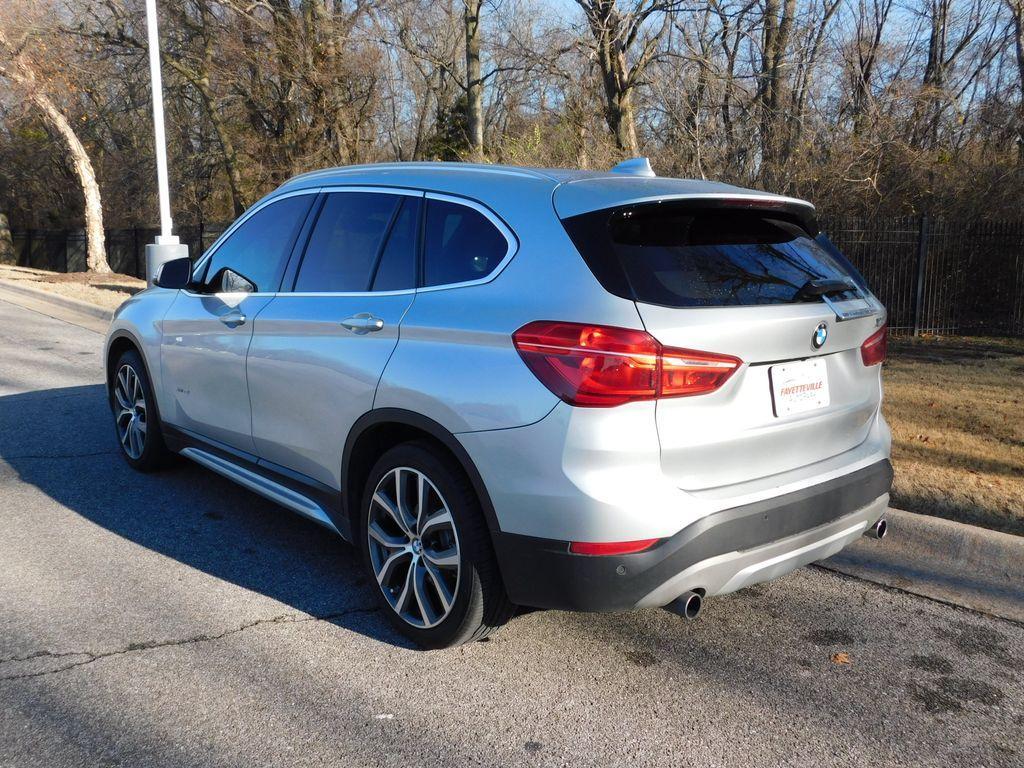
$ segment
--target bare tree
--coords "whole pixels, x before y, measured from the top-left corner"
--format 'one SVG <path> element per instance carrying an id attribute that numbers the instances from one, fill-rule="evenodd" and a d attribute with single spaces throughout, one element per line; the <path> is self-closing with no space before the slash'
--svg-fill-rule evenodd
<path id="1" fill-rule="evenodd" d="M 591 43 L 601 75 L 605 99 L 605 118 L 618 149 L 631 156 L 638 153 L 634 92 L 641 83 L 649 66 L 659 53 L 659 43 L 670 27 L 670 12 L 678 6 L 674 0 L 634 0 L 622 8 L 616 0 L 575 0 L 583 11 L 592 38 Z M 654 21 L 660 15 L 660 24 Z"/>
<path id="2" fill-rule="evenodd" d="M 89 271 L 108 274 L 111 270 L 106 255 L 102 205 L 99 187 L 90 157 L 71 124 L 46 91 L 46 83 L 38 76 L 26 53 L 33 36 L 29 33 L 23 34 L 18 41 L 9 37 L 7 30 L 0 28 L 0 77 L 14 84 L 22 93 L 24 98 L 40 110 L 46 121 L 61 137 L 66 144 L 70 161 L 81 186 L 84 198 L 84 212 L 87 246 L 87 267 Z"/>
<path id="3" fill-rule="evenodd" d="M 483 82 L 481 74 L 480 14 L 483 0 L 464 0 L 464 16 L 467 106 L 466 113 L 467 133 L 471 159 L 478 162 L 484 158 L 484 135 Z"/>

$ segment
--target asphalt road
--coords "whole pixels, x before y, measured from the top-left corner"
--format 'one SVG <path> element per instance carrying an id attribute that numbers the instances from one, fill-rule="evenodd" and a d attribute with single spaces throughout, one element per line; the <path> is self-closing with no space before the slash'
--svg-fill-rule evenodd
<path id="1" fill-rule="evenodd" d="M 538 611 L 517 617 L 489 641 L 450 651 L 423 652 L 409 648 L 386 625 L 349 547 L 315 526 L 189 463 L 150 477 L 133 473 L 118 455 L 101 384 L 101 335 L 0 301 L 0 766 L 488 765 L 911 766 L 1024 766 L 1024 628 L 813 568 L 708 603 L 701 619 L 691 624 L 660 610 L 600 616 Z M 836 653 L 848 653 L 850 664 L 834 663 Z"/>

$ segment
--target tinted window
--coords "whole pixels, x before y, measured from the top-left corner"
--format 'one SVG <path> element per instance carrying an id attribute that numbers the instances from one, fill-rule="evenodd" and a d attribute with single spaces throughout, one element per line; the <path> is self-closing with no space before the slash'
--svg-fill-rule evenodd
<path id="1" fill-rule="evenodd" d="M 829 249 L 814 240 L 798 220 L 778 211 L 703 209 L 657 204 L 573 217 L 564 221 L 567 230 L 601 282 L 611 291 L 643 302 L 678 307 L 754 305 L 790 303 L 821 298 L 800 293 L 809 281 L 849 279 L 853 277 Z"/>
<path id="2" fill-rule="evenodd" d="M 359 292 L 368 290 L 376 261 L 386 233 L 401 200 L 401 196 L 364 192 L 344 192 L 329 194 L 318 216 L 299 270 L 294 290 L 301 292 Z"/>
<path id="3" fill-rule="evenodd" d="M 507 254 L 508 244 L 501 232 L 484 216 L 474 209 L 467 206 L 440 200 L 427 200 L 427 209 L 424 242 L 424 286 L 449 284 L 480 279 L 492 272 Z"/>
<path id="4" fill-rule="evenodd" d="M 420 219 L 419 215 L 421 202 L 420 198 L 404 197 L 399 213 L 395 219 L 385 247 L 380 259 L 372 287 L 373 291 L 385 291 L 410 289 L 416 287 L 416 252 Z"/>
<path id="5" fill-rule="evenodd" d="M 274 292 L 278 290 L 281 271 L 294 243 L 298 231 L 316 195 L 309 194 L 292 196 L 270 204 L 259 210 L 244 222 L 213 254 L 205 272 L 208 287 L 215 291 L 222 290 L 220 272 L 227 267 L 246 278 L 255 285 L 257 291 Z"/>

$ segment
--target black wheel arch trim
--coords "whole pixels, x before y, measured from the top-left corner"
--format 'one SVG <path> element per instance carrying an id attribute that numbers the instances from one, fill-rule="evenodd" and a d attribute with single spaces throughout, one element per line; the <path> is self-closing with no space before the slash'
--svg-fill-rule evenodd
<path id="1" fill-rule="evenodd" d="M 418 413 L 398 408 L 385 407 L 372 410 L 366 413 L 356 421 L 350 431 L 343 450 L 341 478 L 346 491 L 343 495 L 343 509 L 351 518 L 354 500 L 357 508 L 362 488 L 353 488 L 348 481 L 355 446 L 360 438 L 371 428 L 385 424 L 396 424 L 414 428 L 426 433 L 445 446 L 453 455 L 465 472 L 480 502 L 492 540 L 501 530 L 491 499 L 481 476 L 468 452 L 453 434 L 439 423 Z"/>
<path id="2" fill-rule="evenodd" d="M 104 350 L 104 369 L 108 403 L 112 408 L 113 399 L 112 378 L 110 374 L 110 366 L 117 361 L 110 360 L 110 352 L 115 343 L 122 339 L 129 340 L 142 361 L 153 395 L 154 407 L 159 424 L 164 424 L 161 416 L 159 400 L 157 396 L 155 381 L 151 373 L 148 360 L 143 350 L 144 346 L 134 334 L 126 329 L 118 329 L 107 338 Z"/>

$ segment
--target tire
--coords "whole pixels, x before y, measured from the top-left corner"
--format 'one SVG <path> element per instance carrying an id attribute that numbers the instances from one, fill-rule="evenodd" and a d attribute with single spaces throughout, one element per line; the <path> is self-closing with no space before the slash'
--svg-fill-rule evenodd
<path id="1" fill-rule="evenodd" d="M 163 439 L 161 425 L 155 399 L 145 366 L 138 352 L 133 349 L 124 352 L 116 363 L 113 374 L 111 393 L 111 407 L 114 418 L 114 427 L 121 454 L 128 464 L 138 471 L 147 472 L 163 467 L 167 464 L 170 454 Z M 129 394 L 125 399 L 126 387 Z"/>
<path id="2" fill-rule="evenodd" d="M 371 585 L 386 615 L 398 631 L 423 648 L 433 649 L 451 647 L 483 638 L 510 619 L 515 610 L 504 591 L 480 503 L 466 475 L 458 464 L 429 441 L 419 441 L 398 445 L 382 455 L 372 469 L 363 494 L 358 535 Z M 428 503 L 419 502 L 421 489 Z"/>

